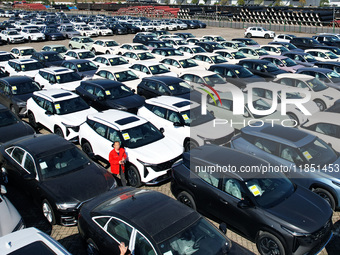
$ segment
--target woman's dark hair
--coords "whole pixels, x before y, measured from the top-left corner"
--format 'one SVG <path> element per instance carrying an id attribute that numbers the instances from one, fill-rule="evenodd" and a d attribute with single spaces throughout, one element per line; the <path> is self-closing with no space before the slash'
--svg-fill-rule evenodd
<path id="1" fill-rule="evenodd" d="M 121 145 L 120 141 L 114 141 L 112 144 L 112 146 L 113 148 L 115 143 L 119 143 L 119 145 Z"/>

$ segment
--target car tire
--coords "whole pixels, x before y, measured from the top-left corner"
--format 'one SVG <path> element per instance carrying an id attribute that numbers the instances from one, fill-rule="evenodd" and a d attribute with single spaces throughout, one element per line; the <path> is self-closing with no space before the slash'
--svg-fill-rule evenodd
<path id="1" fill-rule="evenodd" d="M 318 108 L 319 106 L 320 111 L 322 111 L 326 110 L 326 106 L 324 102 L 321 100 L 317 99 L 313 101 L 317 104 Z"/>
<path id="2" fill-rule="evenodd" d="M 295 121 L 298 127 L 299 123 L 300 125 L 298 117 L 293 113 L 289 113 L 291 112 L 287 113 L 287 115 L 290 119 Z"/>
<path id="3" fill-rule="evenodd" d="M 55 225 L 56 224 L 56 220 L 54 212 L 50 203 L 49 203 L 47 199 L 44 199 L 42 202 L 42 208 L 43 214 L 46 219 L 51 225 Z"/>
<path id="4" fill-rule="evenodd" d="M 247 38 L 251 38 L 252 36 L 252 34 L 251 33 L 247 33 L 246 36 Z"/>
<path id="5" fill-rule="evenodd" d="M 185 152 L 190 151 L 190 150 L 199 146 L 194 140 L 190 139 L 186 141 L 184 145 L 184 148 Z"/>
<path id="6" fill-rule="evenodd" d="M 264 37 L 265 39 L 269 39 L 270 38 L 269 34 L 265 34 Z"/>
<path id="7" fill-rule="evenodd" d="M 71 44 L 69 44 L 69 47 L 72 51 L 73 48 Z"/>
<path id="8" fill-rule="evenodd" d="M 60 127 L 56 127 L 54 131 L 55 134 L 60 136 L 64 138 L 64 135 L 62 129 Z"/>
<path id="9" fill-rule="evenodd" d="M 177 200 L 187 206 L 193 209 L 194 210 L 196 210 L 196 204 L 193 198 L 188 192 L 184 191 L 182 191 L 182 193 L 181 191 L 177 197 Z"/>
<path id="10" fill-rule="evenodd" d="M 126 179 L 130 186 L 135 187 L 140 187 L 142 183 L 141 184 L 141 180 L 140 175 L 138 170 L 134 165 L 130 164 L 125 168 Z"/>
<path id="11" fill-rule="evenodd" d="M 91 153 L 93 153 L 93 151 L 92 147 L 89 142 L 85 141 L 87 142 L 84 142 L 81 146 L 84 153 L 88 155 Z"/>
<path id="12" fill-rule="evenodd" d="M 34 114 L 32 112 L 28 112 L 28 116 L 29 124 L 35 129 L 39 128 L 38 127 L 38 123 L 37 125 L 36 120 Z"/>
<path id="13" fill-rule="evenodd" d="M 97 246 L 92 239 L 88 239 L 90 240 L 87 240 L 87 254 L 90 255 L 99 255 L 99 251 Z"/>
<path id="14" fill-rule="evenodd" d="M 330 205 L 333 211 L 335 210 L 335 207 L 336 203 L 334 198 L 332 194 L 328 191 L 322 188 L 315 188 L 317 189 L 313 189 L 313 192 L 320 196 L 327 201 Z"/>
<path id="15" fill-rule="evenodd" d="M 267 232 L 264 232 L 260 233 L 256 241 L 256 245 L 258 250 L 261 255 L 273 254 L 280 255 L 285 255 L 285 250 L 283 245 L 279 238 L 272 234 Z"/>

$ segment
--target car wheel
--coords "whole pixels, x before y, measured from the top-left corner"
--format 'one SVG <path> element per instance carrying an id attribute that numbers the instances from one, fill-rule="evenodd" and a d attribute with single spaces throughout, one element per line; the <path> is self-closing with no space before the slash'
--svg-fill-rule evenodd
<path id="1" fill-rule="evenodd" d="M 14 114 L 17 114 L 17 112 L 13 104 L 12 106 L 11 104 L 10 109 Z"/>
<path id="2" fill-rule="evenodd" d="M 252 36 L 252 34 L 251 33 L 247 33 L 246 36 L 247 38 L 251 38 Z"/>
<path id="3" fill-rule="evenodd" d="M 322 188 L 317 188 L 313 190 L 313 192 L 320 196 L 327 201 L 330 205 L 333 211 L 334 209 L 335 211 L 335 200 L 332 194 L 328 191 Z"/>
<path id="4" fill-rule="evenodd" d="M 318 99 L 314 101 L 317 105 L 319 107 L 320 111 L 324 111 L 326 108 L 326 106 L 324 102 L 320 100 L 318 100 Z"/>
<path id="5" fill-rule="evenodd" d="M 265 34 L 264 37 L 265 39 L 269 39 L 269 34 Z"/>
<path id="6" fill-rule="evenodd" d="M 35 129 L 39 128 L 38 127 L 38 123 L 37 125 L 34 114 L 31 112 L 29 112 L 28 115 L 29 124 Z"/>
<path id="7" fill-rule="evenodd" d="M 296 115 L 292 113 L 287 113 L 288 117 L 298 125 L 295 126 L 298 126 L 300 124 L 299 121 L 298 117 Z"/>
<path id="8" fill-rule="evenodd" d="M 135 187 L 140 187 L 141 185 L 141 181 L 138 169 L 133 165 L 131 163 L 130 166 L 129 164 L 125 170 L 127 178 L 127 180 L 130 186 Z"/>
<path id="9" fill-rule="evenodd" d="M 87 242 L 87 254 L 90 255 L 99 255 L 99 251 L 97 247 L 97 246 L 92 239 L 89 239 Z"/>
<path id="10" fill-rule="evenodd" d="M 106 51 L 106 54 L 110 54 L 110 52 L 108 51 Z"/>
<path id="11" fill-rule="evenodd" d="M 63 132 L 60 127 L 56 127 L 54 132 L 55 134 L 60 136 L 64 138 L 64 136 Z"/>
<path id="12" fill-rule="evenodd" d="M 199 146 L 197 143 L 197 142 L 194 141 L 190 139 L 191 140 L 186 141 L 184 147 L 185 152 L 190 151 L 190 150 Z"/>
<path id="13" fill-rule="evenodd" d="M 87 142 L 85 142 L 81 145 L 83 152 L 84 150 L 85 154 L 89 155 L 90 153 L 94 153 L 93 152 L 92 146 Z"/>
<path id="14" fill-rule="evenodd" d="M 285 253 L 285 251 L 282 242 L 275 236 L 270 233 L 266 232 L 264 232 L 259 235 L 259 236 L 256 243 L 257 248 L 261 255 L 267 255 L 271 254 L 280 255 L 284 255 Z"/>
<path id="15" fill-rule="evenodd" d="M 42 208 L 43 214 L 44 216 L 51 225 L 55 225 L 56 223 L 55 215 L 53 211 L 52 207 L 48 201 L 49 200 L 44 199 L 42 203 Z"/>
<path id="16" fill-rule="evenodd" d="M 73 48 L 71 44 L 69 44 L 69 47 L 72 51 Z"/>
<path id="17" fill-rule="evenodd" d="M 187 206 L 195 210 L 196 210 L 196 206 L 195 202 L 193 198 L 190 194 L 185 191 L 183 191 L 177 196 L 177 200 Z"/>

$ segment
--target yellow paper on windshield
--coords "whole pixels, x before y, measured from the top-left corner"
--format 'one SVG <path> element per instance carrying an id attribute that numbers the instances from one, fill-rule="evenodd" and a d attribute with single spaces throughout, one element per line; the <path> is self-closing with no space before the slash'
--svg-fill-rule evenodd
<path id="1" fill-rule="evenodd" d="M 312 158 L 312 157 L 308 151 L 304 151 L 306 152 L 303 152 L 303 154 L 307 160 L 313 159 Z"/>
<path id="2" fill-rule="evenodd" d="M 237 74 L 241 73 L 237 70 L 235 70 L 235 73 Z"/>
<path id="3" fill-rule="evenodd" d="M 170 91 L 171 90 L 174 90 L 174 87 L 173 86 L 169 86 Z"/>
<path id="4" fill-rule="evenodd" d="M 17 87 L 16 86 L 12 86 L 12 90 L 17 90 Z"/>
<path id="5" fill-rule="evenodd" d="M 285 64 L 286 64 L 286 61 L 284 60 L 281 61 Z"/>
<path id="6" fill-rule="evenodd" d="M 79 64 L 76 66 L 79 68 L 81 68 L 81 65 Z"/>
<path id="7" fill-rule="evenodd" d="M 40 165 L 41 170 L 42 169 L 46 169 L 47 167 L 47 163 L 45 162 L 41 162 Z"/>
<path id="8" fill-rule="evenodd" d="M 45 56 L 45 59 L 48 59 L 48 56 Z"/>
<path id="9" fill-rule="evenodd" d="M 155 67 L 150 67 L 150 71 L 151 69 L 153 72 L 154 68 Z"/>
<path id="10" fill-rule="evenodd" d="M 55 104 L 55 109 L 60 109 L 60 104 Z"/>
<path id="11" fill-rule="evenodd" d="M 53 47 L 53 51 L 56 51 L 55 47 L 54 49 Z"/>
<path id="12" fill-rule="evenodd" d="M 182 116 L 184 120 L 188 120 L 189 118 L 187 114 L 183 114 Z"/>
<path id="13" fill-rule="evenodd" d="M 25 65 L 21 65 L 21 68 L 24 69 L 25 67 Z"/>
<path id="14" fill-rule="evenodd" d="M 56 79 L 59 80 L 60 78 L 60 76 L 56 76 Z"/>
<path id="15" fill-rule="evenodd" d="M 105 91 L 106 95 L 111 95 L 111 92 L 108 90 Z"/>
<path id="16" fill-rule="evenodd" d="M 329 74 L 327 74 L 328 78 L 332 78 L 333 77 Z"/>
<path id="17" fill-rule="evenodd" d="M 184 65 L 184 62 L 182 61 L 179 62 L 181 63 L 179 64 Z"/>
<path id="18" fill-rule="evenodd" d="M 249 189 L 252 193 L 254 196 L 259 196 L 261 194 L 257 186 L 255 185 L 251 186 L 250 185 Z"/>
<path id="19" fill-rule="evenodd" d="M 141 58 L 143 56 L 140 54 L 138 54 L 138 57 Z"/>
<path id="20" fill-rule="evenodd" d="M 267 68 L 266 64 L 265 66 L 264 64 L 264 68 Z"/>
<path id="21" fill-rule="evenodd" d="M 23 49 L 21 52 L 20 50 L 21 54 L 25 54 L 24 53 Z"/>
<path id="22" fill-rule="evenodd" d="M 130 138 L 130 137 L 128 133 L 124 133 L 122 134 L 124 139 L 125 140 L 129 140 Z"/>
<path id="23" fill-rule="evenodd" d="M 121 76 L 119 74 L 115 74 L 116 78 L 119 78 Z"/>
<path id="24" fill-rule="evenodd" d="M 77 54 L 80 56 L 82 56 L 82 53 Z"/>
<path id="25" fill-rule="evenodd" d="M 308 82 L 308 83 L 313 89 L 313 85 L 314 86 L 312 82 Z"/>
<path id="26" fill-rule="evenodd" d="M 110 62 L 113 62 L 113 59 L 110 59 Z"/>

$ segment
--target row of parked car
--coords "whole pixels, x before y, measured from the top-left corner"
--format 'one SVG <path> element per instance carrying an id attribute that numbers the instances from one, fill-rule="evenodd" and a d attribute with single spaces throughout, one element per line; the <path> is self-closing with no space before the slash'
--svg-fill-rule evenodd
<path id="1" fill-rule="evenodd" d="M 119 140 L 128 154 L 126 176 L 130 186 L 153 185 L 171 179 L 171 191 L 178 200 L 208 217 L 225 223 L 230 228 L 255 242 L 261 254 L 315 254 L 326 245 L 332 236 L 332 210 L 338 210 L 340 202 L 340 182 L 338 176 L 339 158 L 337 144 L 339 105 L 336 101 L 340 98 L 338 88 L 331 88 L 316 74 L 299 73 L 303 68 L 283 70 L 293 59 L 285 56 L 281 64 L 269 59 L 281 59 L 269 51 L 259 59 L 252 59 L 241 50 L 266 51 L 262 48 L 242 45 L 257 43 L 249 38 L 236 38 L 228 42 L 219 36 L 209 35 L 198 39 L 189 33 L 170 34 L 164 31 L 157 33 L 144 32 L 136 35 L 134 43 L 119 44 L 109 39 L 93 41 L 90 37 L 73 37 L 69 43 L 69 50 L 63 45 L 46 45 L 43 51 L 21 55 L 25 48 L 14 47 L 11 52 L 0 52 L 0 65 L 4 66 L 3 76 L 11 75 L 0 79 L 1 131 L 0 163 L 4 181 L 28 190 L 50 224 L 77 225 L 88 246 L 89 253 L 118 253 L 118 243 L 123 242 L 136 254 L 225 254 L 231 249 L 230 241 L 196 212 L 158 193 L 134 188 L 118 188 L 115 179 L 96 161 L 107 162 L 112 143 Z M 311 100 L 304 105 L 312 115 L 305 116 L 299 108 L 288 104 L 286 116 L 278 110 L 267 116 L 254 115 L 248 103 L 244 103 L 244 114 L 239 116 L 233 114 L 234 99 L 230 89 L 242 89 L 241 93 L 244 98 L 252 97 L 252 106 L 258 110 L 269 110 L 273 102 L 292 86 L 310 92 Z M 200 166 L 232 165 L 237 168 L 269 166 L 283 166 L 300 171 L 285 174 L 274 172 L 250 175 L 241 173 L 197 171 Z M 216 91 L 207 101 L 207 111 L 205 115 L 201 112 L 202 94 L 208 88 Z M 215 125 L 217 119 L 233 120 L 237 125 Z M 299 128 L 285 127 L 267 122 L 274 119 Z M 295 99 L 304 98 L 304 93 L 291 92 L 287 97 Z M 44 135 L 36 134 L 42 126 L 55 134 Z M 302 50 L 289 50 L 290 54 L 303 54 Z M 21 121 L 18 116 L 28 117 L 29 124 Z M 36 66 L 28 71 L 25 66 L 32 63 Z M 183 41 L 179 44 L 165 45 L 171 41 Z M 221 223 L 220 230 L 225 233 L 225 225 Z M 338 74 L 335 69 L 327 69 L 331 73 Z M 259 123 L 255 125 L 248 126 L 249 121 Z M 79 142 L 82 152 L 74 144 Z M 316 72 L 322 68 L 311 67 Z"/>

